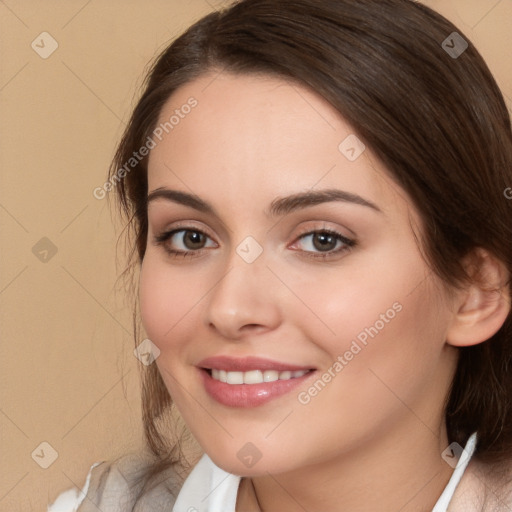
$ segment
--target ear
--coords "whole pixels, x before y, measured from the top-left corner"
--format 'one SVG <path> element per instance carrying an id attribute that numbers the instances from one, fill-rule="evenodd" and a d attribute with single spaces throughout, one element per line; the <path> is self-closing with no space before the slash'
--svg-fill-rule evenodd
<path id="1" fill-rule="evenodd" d="M 510 282 L 510 275 L 504 263 L 494 257 L 487 251 L 481 248 L 477 248 L 466 258 L 465 264 L 474 271 L 469 274 L 473 276 L 474 281 L 469 287 L 458 295 L 455 304 L 455 313 L 451 324 L 448 330 L 446 338 L 448 344 L 459 347 L 479 344 L 489 339 L 501 328 L 511 311 Z"/>

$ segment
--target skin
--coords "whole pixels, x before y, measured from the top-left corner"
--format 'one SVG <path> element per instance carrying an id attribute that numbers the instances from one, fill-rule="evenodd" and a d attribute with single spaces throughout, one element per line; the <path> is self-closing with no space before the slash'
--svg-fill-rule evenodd
<path id="1" fill-rule="evenodd" d="M 192 96 L 199 102 L 150 153 L 148 172 L 148 191 L 163 187 L 195 194 L 213 205 L 219 217 L 164 199 L 153 200 L 148 207 L 148 243 L 140 274 L 140 308 L 146 334 L 161 351 L 156 363 L 171 395 L 196 440 L 220 468 L 242 476 L 236 511 L 260 510 L 271 511 L 411 511 L 432 509 L 450 477 L 453 469 L 440 457 L 448 443 L 442 407 L 457 363 L 457 345 L 477 343 L 492 335 L 503 322 L 508 309 L 504 304 L 475 338 L 467 334 L 473 324 L 484 320 L 477 293 L 448 294 L 423 260 L 412 231 L 421 232 L 421 219 L 410 199 L 368 148 L 352 163 L 337 147 L 353 130 L 328 103 L 308 89 L 271 77 L 211 73 L 179 88 L 163 108 L 159 120 L 165 121 Z M 304 386 L 259 407 L 242 409 L 220 405 L 205 392 L 196 366 L 204 358 L 216 355 L 253 355 L 318 369 L 314 381 L 348 350 L 359 333 L 376 322 L 397 301 L 403 308 L 306 406 L 297 401 L 297 394 L 313 385 L 309 380 Z M 382 212 L 348 202 L 327 202 L 273 218 L 264 213 L 276 197 L 331 187 L 357 194 L 377 205 Z M 206 232 L 202 252 L 190 258 L 173 257 L 153 238 L 165 231 L 184 227 Z M 311 235 L 299 240 L 302 233 L 328 228 L 358 242 L 355 247 L 324 260 L 309 258 L 308 254 L 321 254 Z M 237 246 L 250 235 L 264 250 L 254 262 L 248 264 L 236 252 Z M 248 441 L 261 452 L 261 459 L 249 469 L 236 455 Z M 165 244 L 175 250 L 195 250 L 184 244 L 181 231 Z"/>

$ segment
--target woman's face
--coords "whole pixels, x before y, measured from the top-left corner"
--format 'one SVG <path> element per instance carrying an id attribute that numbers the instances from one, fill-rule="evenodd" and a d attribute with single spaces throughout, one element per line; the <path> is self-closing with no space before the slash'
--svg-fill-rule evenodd
<path id="1" fill-rule="evenodd" d="M 156 364 L 175 403 L 198 442 L 218 466 L 240 475 L 276 474 L 360 452 L 366 448 L 386 445 L 391 453 L 394 439 L 408 437 L 412 441 L 442 432 L 442 406 L 456 363 L 455 349 L 444 343 L 452 315 L 448 298 L 421 257 L 412 229 L 421 230 L 421 222 L 409 197 L 391 179 L 369 149 L 359 146 L 351 128 L 327 102 L 307 89 L 270 77 L 210 73 L 180 88 L 163 107 L 159 122 L 169 124 L 159 131 L 149 158 L 148 189 L 153 198 L 148 204 L 148 241 L 140 277 L 141 314 L 147 335 L 160 351 Z M 164 191 L 179 191 L 186 201 Z M 339 192 L 321 197 L 316 195 L 326 190 Z"/>

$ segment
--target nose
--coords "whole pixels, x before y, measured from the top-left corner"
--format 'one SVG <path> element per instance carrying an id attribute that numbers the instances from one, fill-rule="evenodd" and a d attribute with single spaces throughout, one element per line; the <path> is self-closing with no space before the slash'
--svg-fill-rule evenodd
<path id="1" fill-rule="evenodd" d="M 282 291 L 279 286 L 279 281 L 267 267 L 264 258 L 260 257 L 255 262 L 247 263 L 236 254 L 230 260 L 229 268 L 223 268 L 224 272 L 216 281 L 211 292 L 206 297 L 207 301 L 204 310 L 204 322 L 210 330 L 227 339 L 234 340 L 240 340 L 246 336 L 273 330 L 277 328 L 282 320 L 280 295 Z"/>

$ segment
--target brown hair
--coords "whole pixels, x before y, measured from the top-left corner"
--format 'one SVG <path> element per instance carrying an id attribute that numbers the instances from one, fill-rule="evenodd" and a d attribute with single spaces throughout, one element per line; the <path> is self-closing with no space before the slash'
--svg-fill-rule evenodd
<path id="1" fill-rule="evenodd" d="M 509 113 L 499 89 L 482 57 L 464 34 L 445 18 L 423 5 L 407 0 L 243 0 L 220 12 L 213 12 L 198 21 L 159 55 L 146 80 L 143 93 L 131 117 L 110 170 L 111 179 L 152 134 L 162 107 L 175 90 L 204 73 L 215 69 L 235 73 L 260 73 L 277 76 L 307 86 L 332 104 L 365 143 L 388 168 L 391 176 L 411 197 L 424 222 L 421 247 L 432 270 L 449 287 L 458 288 L 471 280 L 461 261 L 477 246 L 488 250 L 512 271 L 512 202 L 504 197 L 504 190 L 512 185 L 512 133 Z M 472 431 L 479 433 L 475 459 L 495 463 L 512 458 L 512 317 L 510 313 L 501 329 L 487 342 L 460 349 L 459 361 L 446 404 L 446 418 L 449 440 L 464 445 Z M 166 419 L 172 402 L 155 364 L 144 369 L 142 400 L 144 426 L 148 446 L 157 458 L 152 475 L 180 461 L 180 442 L 171 438 Z M 133 242 L 132 265 L 139 265 L 145 254 L 147 231 L 147 158 L 143 159 L 115 186 L 120 206 L 128 221 Z M 442 43 L 455 31 L 470 45 L 460 56 L 449 55 Z"/>

